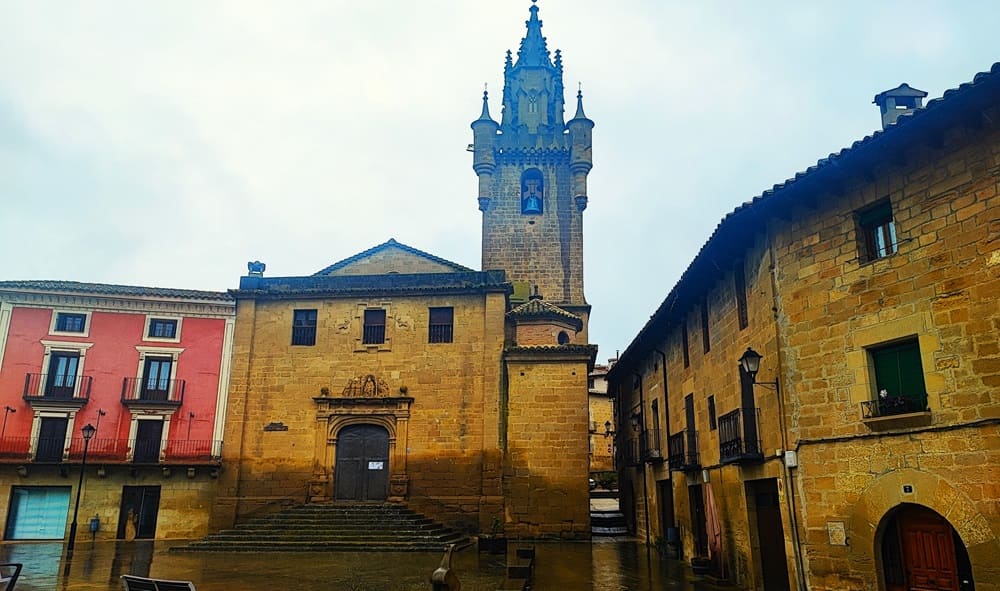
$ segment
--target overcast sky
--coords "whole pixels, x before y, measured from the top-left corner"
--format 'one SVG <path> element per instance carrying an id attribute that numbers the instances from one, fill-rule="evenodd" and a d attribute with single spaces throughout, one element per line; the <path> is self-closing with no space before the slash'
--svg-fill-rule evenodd
<path id="1" fill-rule="evenodd" d="M 402 0 L 79 2 L 0 0 L 0 279 L 55 279 L 220 290 L 236 287 L 249 259 L 265 261 L 268 276 L 305 275 L 390 238 L 473 268 L 480 268 L 480 214 L 469 145 L 484 82 L 493 90 L 492 113 L 498 120 L 504 51 L 519 47 L 529 1 Z M 585 213 L 586 294 L 593 307 L 591 335 L 603 361 L 630 342 L 727 211 L 880 127 L 872 96 L 904 81 L 937 97 L 1000 60 L 1000 4 L 993 1 L 679 2 L 664 0 L 540 0 L 539 7 L 550 50 L 563 49 L 567 93 L 582 81 L 587 115 L 596 122 L 589 206 Z"/>

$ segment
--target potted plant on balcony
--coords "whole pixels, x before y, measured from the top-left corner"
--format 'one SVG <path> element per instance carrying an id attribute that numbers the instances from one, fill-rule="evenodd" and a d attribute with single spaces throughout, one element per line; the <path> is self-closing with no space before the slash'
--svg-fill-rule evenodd
<path id="1" fill-rule="evenodd" d="M 483 533 L 478 536 L 478 551 L 494 554 L 501 554 L 506 553 L 507 547 L 507 540 L 504 534 L 504 528 L 503 523 L 498 516 L 494 516 L 491 524 L 489 533 Z"/>

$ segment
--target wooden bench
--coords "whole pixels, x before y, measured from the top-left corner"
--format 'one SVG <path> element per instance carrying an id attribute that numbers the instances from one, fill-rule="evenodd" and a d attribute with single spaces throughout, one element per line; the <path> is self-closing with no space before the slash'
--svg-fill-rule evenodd
<path id="1" fill-rule="evenodd" d="M 131 575 L 122 575 L 121 580 L 124 591 L 196 591 L 195 585 L 189 581 L 164 580 L 133 576 Z"/>

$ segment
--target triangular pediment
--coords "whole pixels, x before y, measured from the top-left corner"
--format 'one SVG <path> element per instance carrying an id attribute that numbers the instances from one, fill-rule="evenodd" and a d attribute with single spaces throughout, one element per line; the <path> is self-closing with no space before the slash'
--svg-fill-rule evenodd
<path id="1" fill-rule="evenodd" d="M 370 275 L 469 272 L 471 269 L 398 242 L 390 238 L 388 241 L 331 265 L 314 274 L 316 276 Z"/>

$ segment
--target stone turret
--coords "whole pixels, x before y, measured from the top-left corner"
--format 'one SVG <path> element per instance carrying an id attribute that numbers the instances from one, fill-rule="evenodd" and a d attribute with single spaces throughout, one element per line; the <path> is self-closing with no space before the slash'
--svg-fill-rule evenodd
<path id="1" fill-rule="evenodd" d="M 479 118 L 471 124 L 474 135 L 473 151 L 474 157 L 473 167 L 479 179 L 479 186 L 478 197 L 480 210 L 484 211 L 488 208 L 490 200 L 490 188 L 495 167 L 494 150 L 500 125 L 490 117 L 488 102 L 488 92 L 484 89 L 482 112 Z"/>
<path id="2" fill-rule="evenodd" d="M 585 209 L 588 201 L 587 192 L 587 176 L 593 165 L 592 154 L 592 130 L 595 124 L 584 114 L 582 90 L 579 90 L 577 96 L 577 109 L 573 119 L 566 124 L 570 135 L 571 150 L 570 169 L 573 174 L 573 183 L 574 203 L 581 212 Z"/>

